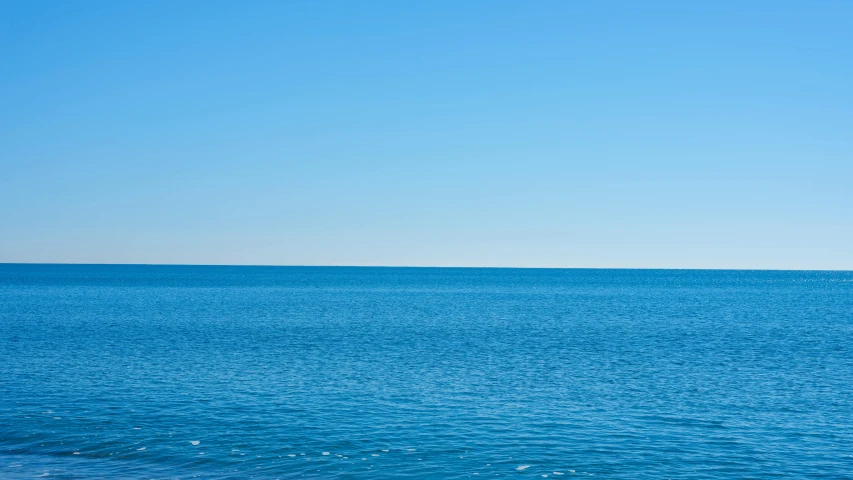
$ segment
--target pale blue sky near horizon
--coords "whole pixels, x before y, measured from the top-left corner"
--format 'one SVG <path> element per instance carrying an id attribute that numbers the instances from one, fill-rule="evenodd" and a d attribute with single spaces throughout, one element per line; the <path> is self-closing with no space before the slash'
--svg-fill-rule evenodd
<path id="1" fill-rule="evenodd" d="M 420 2 L 0 1 L 0 262 L 697 268 L 853 269 L 853 2 L 757 1 L 685 2 L 441 1 Z"/>

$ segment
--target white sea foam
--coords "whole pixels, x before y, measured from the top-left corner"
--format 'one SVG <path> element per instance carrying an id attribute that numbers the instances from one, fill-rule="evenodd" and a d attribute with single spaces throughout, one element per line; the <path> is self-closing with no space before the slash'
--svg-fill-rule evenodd
<path id="1" fill-rule="evenodd" d="M 200 441 L 196 440 L 192 440 L 194 441 L 190 441 L 188 442 L 194 446 L 196 446 L 200 444 Z"/>
<path id="2" fill-rule="evenodd" d="M 531 467 L 528 465 L 521 465 L 516 468 L 516 470 L 521 471 L 525 470 Z"/>

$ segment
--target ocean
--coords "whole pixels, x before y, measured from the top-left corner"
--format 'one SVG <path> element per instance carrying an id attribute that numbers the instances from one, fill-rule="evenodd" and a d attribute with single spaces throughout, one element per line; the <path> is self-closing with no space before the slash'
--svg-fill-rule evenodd
<path id="1" fill-rule="evenodd" d="M 4 264 L 0 266 L 0 478 L 261 478 L 374 479 L 549 478 L 590 477 L 606 479 L 853 478 L 853 272 L 657 270 L 43 265 Z"/>

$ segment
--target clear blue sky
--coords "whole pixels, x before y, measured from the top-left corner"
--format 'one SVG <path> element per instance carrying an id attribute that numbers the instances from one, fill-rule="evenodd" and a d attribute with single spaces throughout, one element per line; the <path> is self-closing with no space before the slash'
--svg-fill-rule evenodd
<path id="1" fill-rule="evenodd" d="M 0 1 L 0 262 L 34 262 L 745 268 L 853 268 L 853 1 L 580 2 L 566 1 L 283 2 L 191 1 Z"/>

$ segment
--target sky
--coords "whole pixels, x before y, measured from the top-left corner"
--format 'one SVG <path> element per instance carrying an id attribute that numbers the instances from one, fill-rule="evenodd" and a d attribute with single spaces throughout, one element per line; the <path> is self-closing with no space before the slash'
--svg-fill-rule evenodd
<path id="1" fill-rule="evenodd" d="M 725 1 L 419 1 L 58 1 L 0 0 L 0 262 L 684 268 L 853 269 L 853 1 Z"/>

